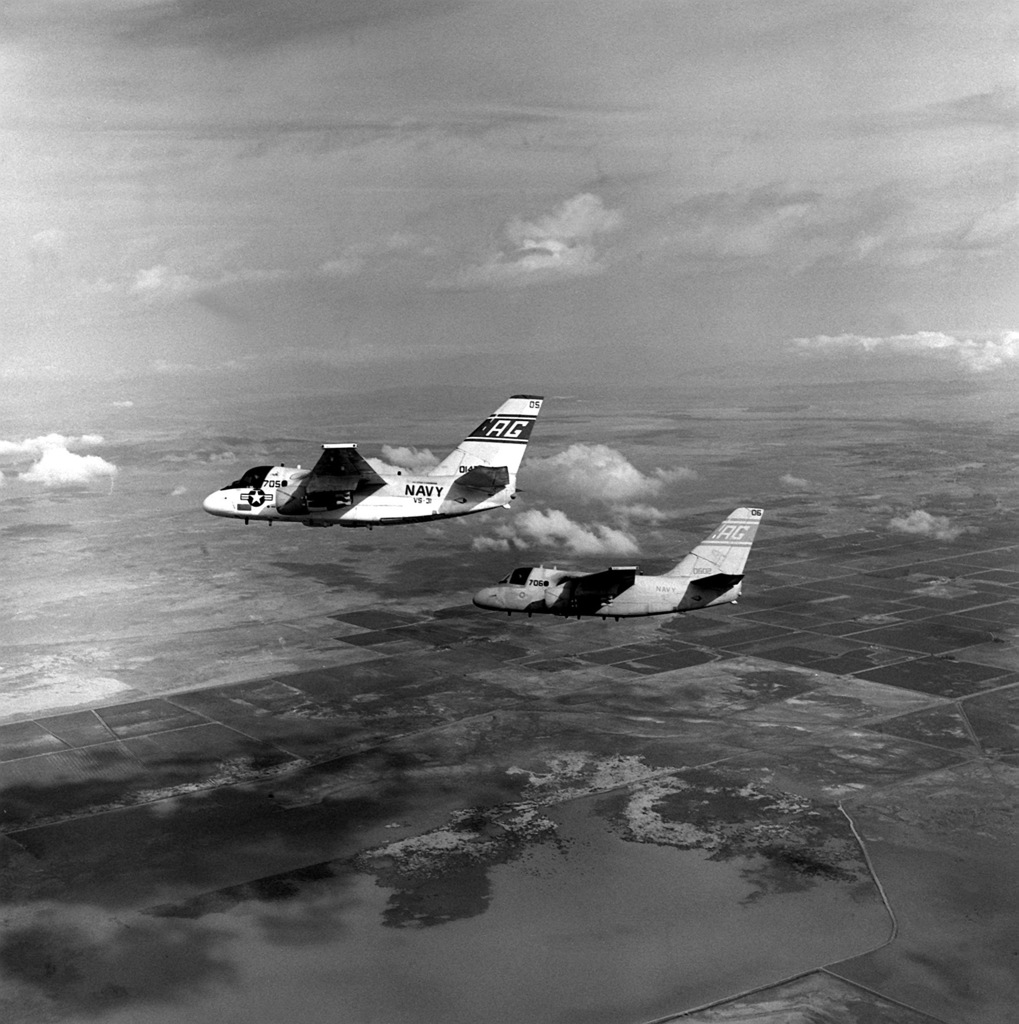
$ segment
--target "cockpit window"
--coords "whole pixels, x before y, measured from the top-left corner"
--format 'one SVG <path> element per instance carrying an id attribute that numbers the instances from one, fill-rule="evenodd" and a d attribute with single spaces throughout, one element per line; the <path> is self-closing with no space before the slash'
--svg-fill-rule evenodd
<path id="1" fill-rule="evenodd" d="M 233 482 L 223 489 L 259 489 L 273 466 L 261 466 L 249 469 L 241 478 Z"/>
<path id="2" fill-rule="evenodd" d="M 509 584 L 521 586 L 526 584 L 531 572 L 531 567 L 523 567 L 513 570 L 509 577 Z"/>

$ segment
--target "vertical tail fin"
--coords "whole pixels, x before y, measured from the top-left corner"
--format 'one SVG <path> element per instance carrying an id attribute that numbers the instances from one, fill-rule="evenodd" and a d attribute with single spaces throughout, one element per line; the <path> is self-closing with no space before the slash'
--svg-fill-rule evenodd
<path id="1" fill-rule="evenodd" d="M 763 509 L 742 507 L 737 509 L 707 538 L 699 544 L 665 575 L 697 577 L 718 574 L 737 576 L 742 574 L 763 513 Z"/>
<path id="2" fill-rule="evenodd" d="M 529 438 L 543 401 L 542 396 L 528 395 L 515 395 L 506 401 L 465 438 L 432 472 L 436 474 L 462 474 L 477 466 L 494 467 L 506 467 L 511 481 L 515 477 L 523 457 Z"/>

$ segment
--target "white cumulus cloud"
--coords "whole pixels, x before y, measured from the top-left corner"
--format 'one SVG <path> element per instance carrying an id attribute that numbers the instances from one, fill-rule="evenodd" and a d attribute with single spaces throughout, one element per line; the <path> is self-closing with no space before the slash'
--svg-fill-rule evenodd
<path id="1" fill-rule="evenodd" d="M 430 449 L 419 449 L 409 446 L 399 446 L 383 445 L 381 450 L 384 459 L 371 458 L 367 460 L 378 472 L 386 474 L 395 474 L 398 470 L 419 473 L 427 473 L 439 463 L 440 459 Z"/>
<path id="2" fill-rule="evenodd" d="M 788 472 L 780 478 L 780 483 L 785 487 L 791 490 L 804 491 L 813 489 L 815 485 L 805 478 L 798 477 Z"/>
<path id="3" fill-rule="evenodd" d="M 657 468 L 647 475 L 630 463 L 622 453 L 606 445 L 573 444 L 555 455 L 543 458 L 533 457 L 523 464 L 529 486 L 537 485 L 543 492 L 599 500 L 609 503 L 636 503 L 659 494 L 669 485 L 680 481 L 696 479 L 696 471 L 681 467 Z"/>
<path id="4" fill-rule="evenodd" d="M 893 518 L 889 524 L 891 529 L 897 532 L 929 537 L 941 541 L 952 541 L 965 532 L 973 532 L 972 528 L 952 526 L 948 517 L 933 515 L 924 510 L 912 510 L 905 516 Z"/>
<path id="5" fill-rule="evenodd" d="M 548 548 L 560 553 L 580 556 L 603 554 L 635 554 L 638 549 L 635 539 L 624 531 L 602 524 L 581 524 L 572 520 L 562 511 L 555 509 L 533 509 L 516 516 L 511 524 L 496 526 L 494 538 L 477 538 L 472 545 L 477 550 L 505 550 L 510 546 L 525 549 L 537 546 Z"/>
<path id="6" fill-rule="evenodd" d="M 113 477 L 117 472 L 117 466 L 95 455 L 79 455 L 70 451 L 65 447 L 59 445 L 46 448 L 38 460 L 25 472 L 19 475 L 21 480 L 31 483 L 38 483 L 48 486 L 65 486 L 85 484 L 102 477 Z"/>
<path id="7" fill-rule="evenodd" d="M 833 355 L 893 355 L 950 360 L 975 373 L 984 372 L 1019 362 L 1019 331 L 1008 330 L 973 338 L 957 337 L 940 332 L 928 332 L 874 337 L 852 334 L 833 336 L 822 335 L 808 338 L 795 338 L 791 345 L 800 352 Z"/>
<path id="8" fill-rule="evenodd" d="M 502 284 L 522 285 L 554 278 L 585 276 L 602 272 L 604 268 L 594 244 L 595 236 L 615 231 L 623 223 L 620 211 L 606 208 L 601 198 L 591 193 L 581 193 L 565 201 L 551 213 L 530 221 L 514 217 L 504 228 L 507 246 L 484 263 L 463 272 L 457 282 L 462 285 Z"/>

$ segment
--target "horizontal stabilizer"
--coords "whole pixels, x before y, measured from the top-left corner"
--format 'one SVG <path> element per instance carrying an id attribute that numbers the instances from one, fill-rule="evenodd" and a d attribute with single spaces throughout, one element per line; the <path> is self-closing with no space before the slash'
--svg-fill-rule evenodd
<path id="1" fill-rule="evenodd" d="M 488 466 L 480 465 L 474 467 L 456 479 L 454 486 L 482 491 L 490 495 L 495 494 L 509 486 L 510 481 L 508 466 Z"/>
<path id="2" fill-rule="evenodd" d="M 699 577 L 692 580 L 690 586 L 712 592 L 723 593 L 741 582 L 744 578 L 743 574 L 738 575 L 721 573 Z"/>

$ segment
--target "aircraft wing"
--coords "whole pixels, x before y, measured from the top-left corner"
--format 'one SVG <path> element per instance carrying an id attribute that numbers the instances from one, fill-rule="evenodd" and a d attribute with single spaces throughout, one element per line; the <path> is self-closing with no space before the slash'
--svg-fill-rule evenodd
<path id="1" fill-rule="evenodd" d="M 614 567 L 598 572 L 569 577 L 564 582 L 562 593 L 557 600 L 555 607 L 564 609 L 567 614 L 591 614 L 633 586 L 638 571 L 636 567 Z"/>
<path id="2" fill-rule="evenodd" d="M 361 487 L 370 487 L 374 488 L 383 486 L 386 482 L 357 451 L 356 444 L 323 444 L 323 453 L 303 482 L 305 493 L 312 494 L 325 492 L 354 491 Z"/>

